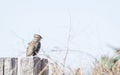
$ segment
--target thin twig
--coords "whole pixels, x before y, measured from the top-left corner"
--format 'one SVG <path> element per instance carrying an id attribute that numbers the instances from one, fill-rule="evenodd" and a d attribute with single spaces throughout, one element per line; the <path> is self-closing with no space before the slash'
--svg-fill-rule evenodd
<path id="1" fill-rule="evenodd" d="M 69 9 L 68 11 L 70 20 L 69 29 L 68 37 L 67 44 L 67 49 L 66 54 L 64 58 L 64 66 L 65 64 L 69 50 L 70 41 L 71 37 L 71 31 L 72 27 L 71 20 L 71 15 Z"/>

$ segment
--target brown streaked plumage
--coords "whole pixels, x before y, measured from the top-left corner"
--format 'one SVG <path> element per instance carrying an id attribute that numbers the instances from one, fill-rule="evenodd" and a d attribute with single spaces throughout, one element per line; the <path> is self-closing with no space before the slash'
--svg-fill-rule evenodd
<path id="1" fill-rule="evenodd" d="M 28 46 L 26 52 L 26 56 L 33 56 L 37 55 L 38 51 L 39 52 L 41 45 L 40 40 L 43 38 L 38 34 L 34 34 L 34 36 L 33 40 L 29 43 L 28 42 Z"/>

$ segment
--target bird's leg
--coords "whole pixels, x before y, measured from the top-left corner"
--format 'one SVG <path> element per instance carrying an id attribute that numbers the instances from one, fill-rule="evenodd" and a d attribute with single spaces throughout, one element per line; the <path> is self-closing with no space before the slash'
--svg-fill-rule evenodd
<path id="1" fill-rule="evenodd" d="M 36 54 L 36 52 L 34 52 L 33 55 L 34 57 Z"/>

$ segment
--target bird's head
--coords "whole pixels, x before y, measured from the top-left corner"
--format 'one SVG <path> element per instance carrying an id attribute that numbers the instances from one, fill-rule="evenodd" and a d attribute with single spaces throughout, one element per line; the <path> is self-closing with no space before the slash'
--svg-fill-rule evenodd
<path id="1" fill-rule="evenodd" d="M 37 42 L 39 42 L 42 38 L 42 36 L 38 34 L 34 34 L 33 38 L 34 36 L 34 41 Z"/>

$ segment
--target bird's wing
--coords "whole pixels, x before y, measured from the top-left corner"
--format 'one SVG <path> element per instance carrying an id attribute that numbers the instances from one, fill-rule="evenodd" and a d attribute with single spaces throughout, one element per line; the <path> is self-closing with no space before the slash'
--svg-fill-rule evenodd
<path id="1" fill-rule="evenodd" d="M 28 46 L 27 50 L 26 51 L 26 56 L 31 56 L 33 53 L 35 49 L 35 48 L 34 44 L 33 46 Z"/>
<path id="2" fill-rule="evenodd" d="M 35 46 L 35 51 L 38 52 L 39 52 L 41 45 L 40 41 L 39 44 L 38 42 Z"/>

